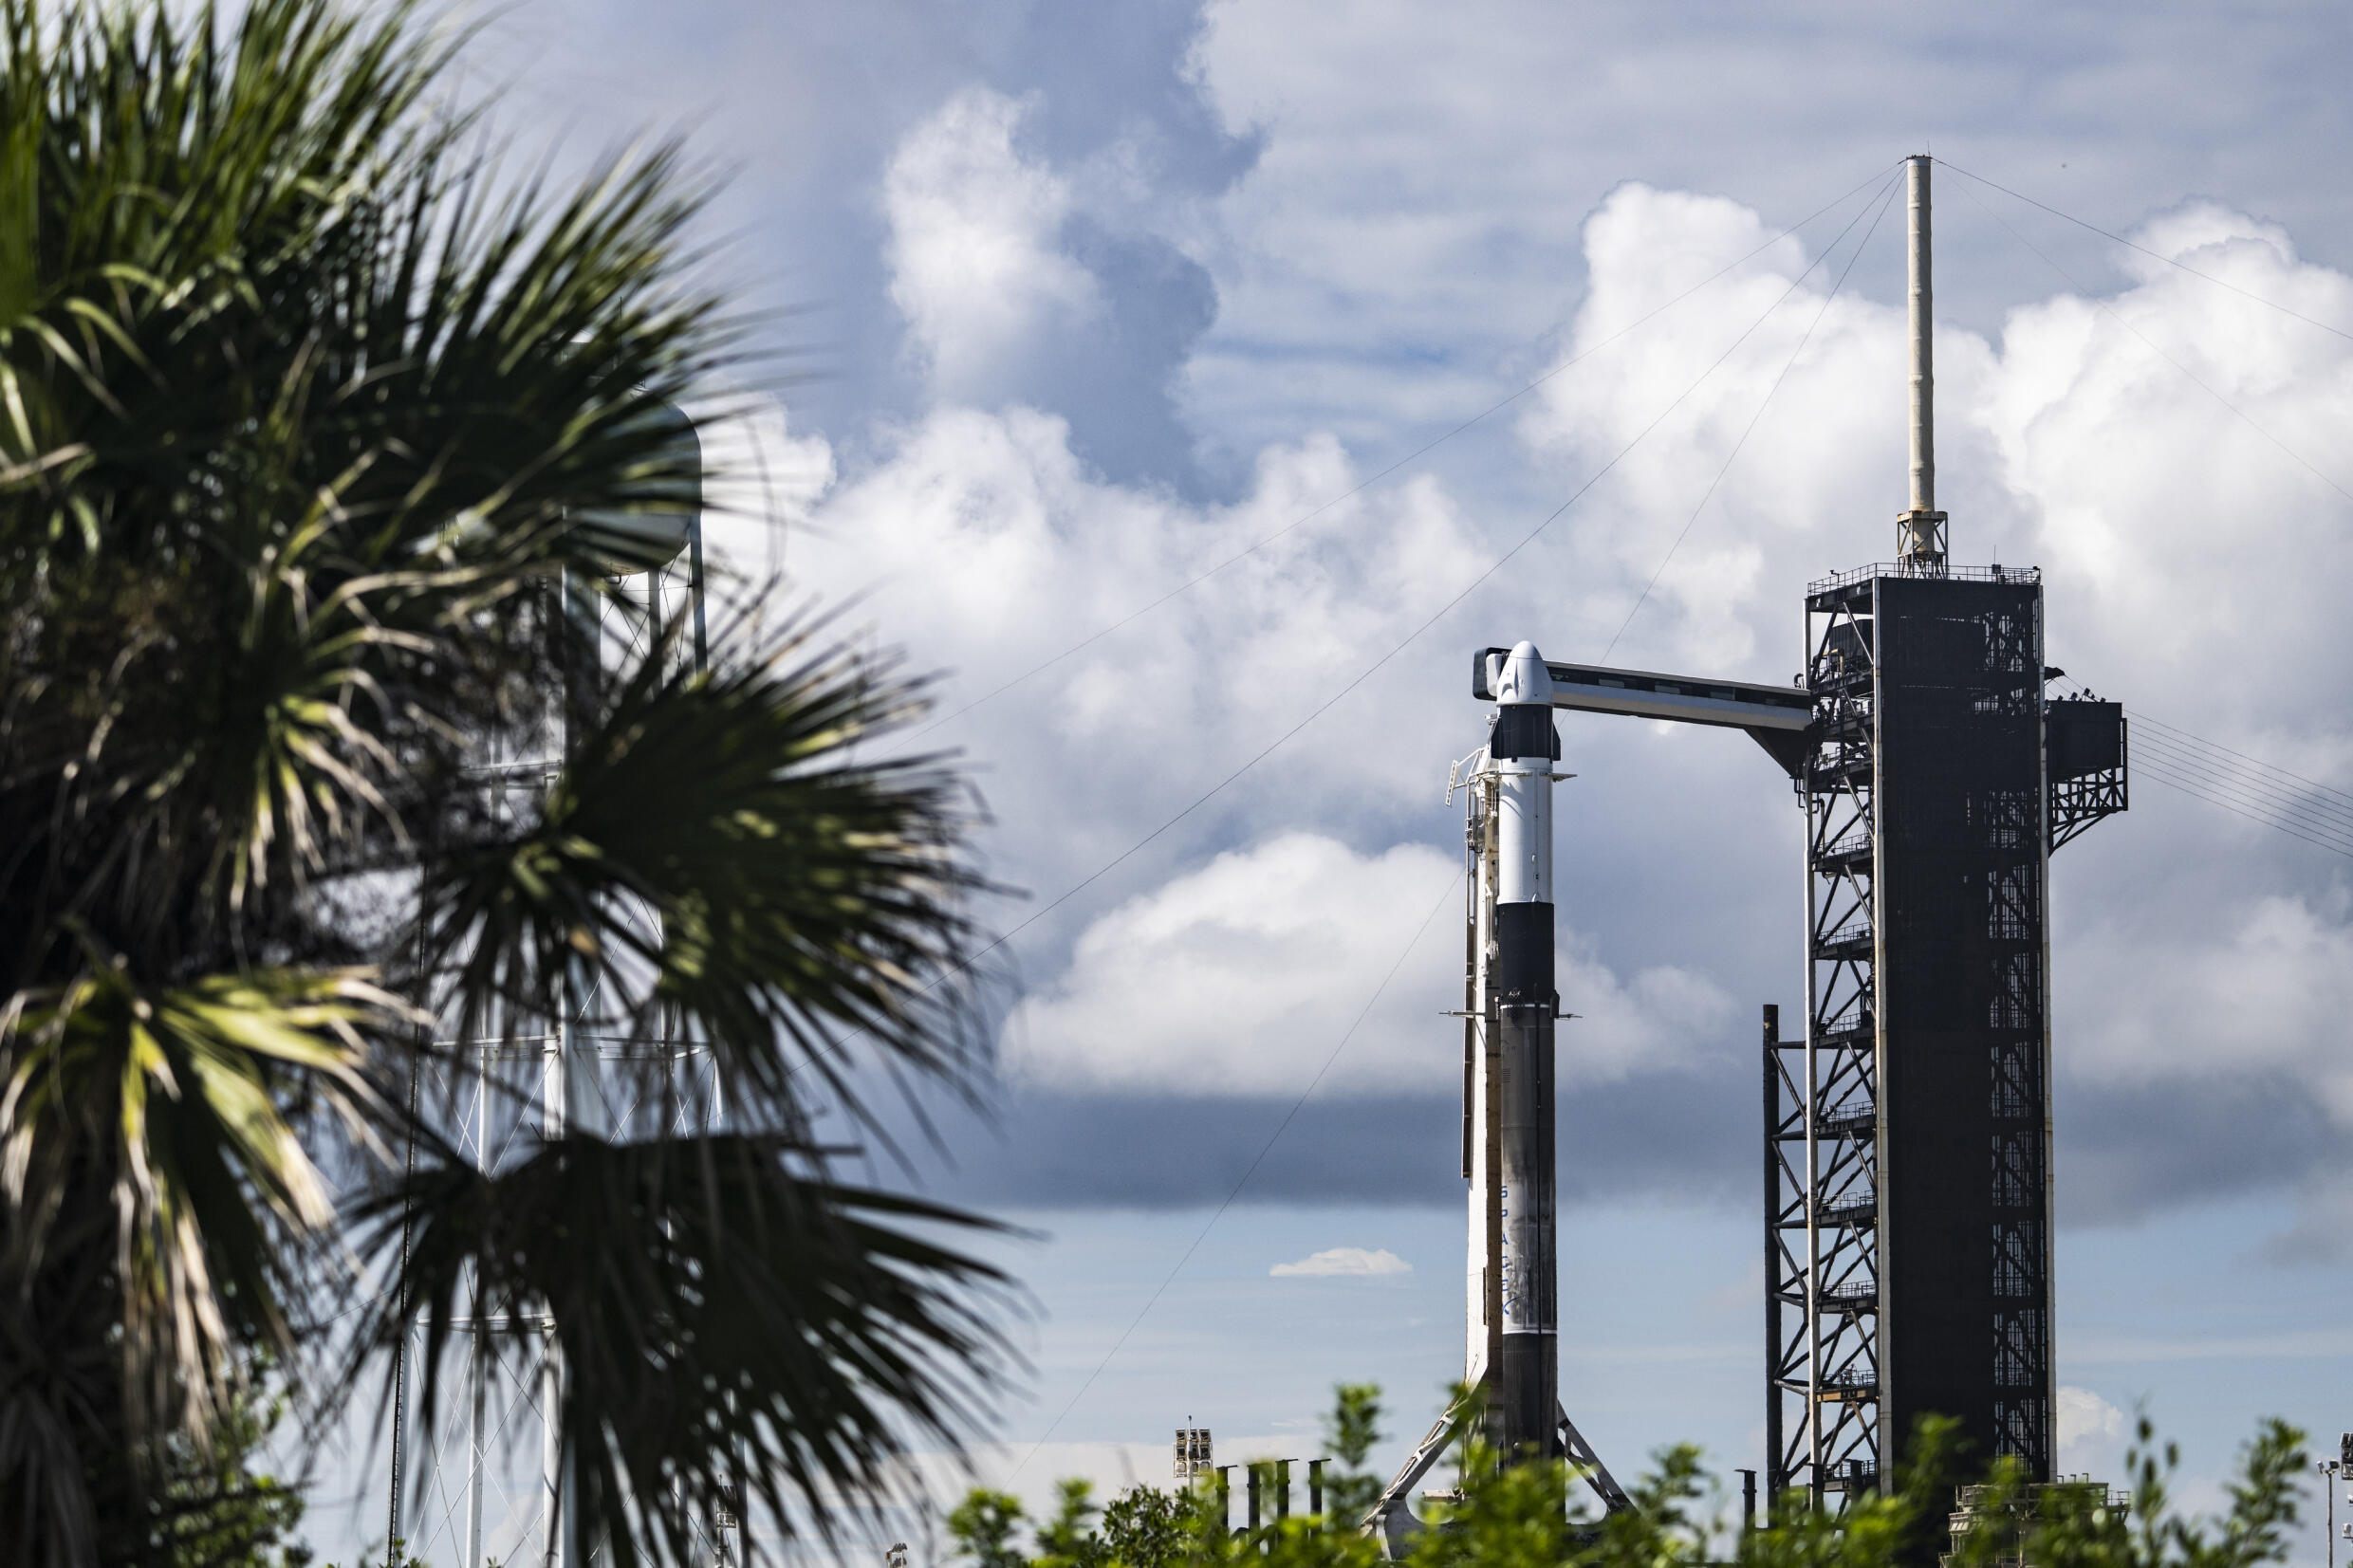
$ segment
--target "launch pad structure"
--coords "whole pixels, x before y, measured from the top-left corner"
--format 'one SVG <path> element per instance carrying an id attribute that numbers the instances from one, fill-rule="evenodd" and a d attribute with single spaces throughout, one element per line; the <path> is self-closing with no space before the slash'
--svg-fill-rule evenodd
<path id="1" fill-rule="evenodd" d="M 1816 581 L 1806 592 L 1806 670 L 1789 688 L 1546 661 L 1530 642 L 1474 655 L 1473 694 L 1495 704 L 1489 741 L 1449 781 L 1468 784 L 1463 1172 L 1469 1187 L 1466 1374 L 1472 1403 L 1443 1414 L 1363 1521 L 1396 1548 L 1415 1527 L 1409 1494 L 1478 1411 L 1499 1455 L 1568 1458 L 1609 1508 L 1626 1499 L 1560 1403 L 1555 1126 L 1551 786 L 1562 778 L 1554 710 L 1737 728 L 1758 742 L 1789 780 L 1806 818 L 1804 1030 L 1783 1041 L 1777 1007 L 1764 1009 L 1764 1208 L 1768 1499 L 1799 1490 L 1818 1508 L 1877 1489 L 1921 1414 L 1951 1415 L 1976 1457 L 2015 1456 L 2031 1483 L 2050 1481 L 2054 1444 L 2048 864 L 2053 850 L 2127 804 L 2125 728 L 2121 704 L 2047 698 L 2042 581 L 2036 568 L 1955 567 L 1935 490 L 1929 159 L 1908 159 L 1912 506 L 1898 517 L 1898 560 Z"/>

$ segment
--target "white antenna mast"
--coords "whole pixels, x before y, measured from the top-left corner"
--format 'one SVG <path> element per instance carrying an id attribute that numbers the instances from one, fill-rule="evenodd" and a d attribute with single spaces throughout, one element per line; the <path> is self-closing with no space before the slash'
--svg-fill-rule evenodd
<path id="1" fill-rule="evenodd" d="M 1906 569 L 1941 576 L 1948 559 L 1947 515 L 1936 507 L 1934 436 L 1933 301 L 1930 197 L 1932 158 L 1923 153 L 1906 159 L 1909 225 L 1908 299 L 1911 409 L 1910 434 L 1910 507 L 1899 517 L 1899 554 Z"/>

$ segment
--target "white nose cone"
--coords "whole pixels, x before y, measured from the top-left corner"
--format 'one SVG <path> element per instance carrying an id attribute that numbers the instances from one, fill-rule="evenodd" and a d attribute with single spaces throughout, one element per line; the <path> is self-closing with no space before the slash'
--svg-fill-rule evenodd
<path id="1" fill-rule="evenodd" d="M 1516 644 L 1504 662 L 1500 677 L 1495 686 L 1495 699 L 1499 705 L 1538 705 L 1549 707 L 1552 700 L 1552 684 L 1544 658 L 1531 641 L 1523 640 Z"/>

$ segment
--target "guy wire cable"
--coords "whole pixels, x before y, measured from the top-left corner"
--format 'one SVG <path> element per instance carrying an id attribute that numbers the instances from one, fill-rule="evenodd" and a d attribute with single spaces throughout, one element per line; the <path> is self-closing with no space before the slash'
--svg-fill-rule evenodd
<path id="1" fill-rule="evenodd" d="M 1055 1419 L 1007 1477 L 1007 1484 L 1019 1475 L 1081 1401 L 1228 1210 L 1369 1016 L 1422 938 L 1437 913 L 1462 885 L 1465 874 L 1458 872 L 1453 876 L 1358 1014 L 1224 1199 L 1154 1292 Z"/>
<path id="2" fill-rule="evenodd" d="M 2145 769 L 2152 781 L 2255 822 L 2325 849 L 2353 858 L 2353 850 L 2272 818 L 2232 802 L 2200 787 L 2196 782 L 2187 780 L 2156 765 L 2151 765 Z"/>
<path id="3" fill-rule="evenodd" d="M 2159 781 L 2263 824 L 2348 855 L 2353 855 L 2353 834 L 2283 811 L 2260 798 L 2217 783 L 2211 775 L 2201 774 L 2195 763 L 2184 763 L 2177 754 L 2140 754 L 2134 759 L 2137 768 L 2143 768 Z"/>
<path id="4" fill-rule="evenodd" d="M 2239 760 L 2245 782 L 2219 781 L 2211 770 L 2216 766 L 2187 747 L 2141 732 L 2134 740 L 2134 772 L 2147 771 L 2152 781 L 2314 845 L 2353 857 L 2353 824 L 2344 817 L 2321 817 L 2290 811 L 2278 802 L 2283 787 L 2264 780 L 2263 774 L 2276 774 L 2332 795 L 2343 793 L 2176 729 L 2166 723 L 2128 708 L 2124 710 L 2132 720 Z M 2087 690 L 2070 676 L 2065 679 L 2079 692 Z"/>
<path id="5" fill-rule="evenodd" d="M 2149 350 L 2205 393 L 2250 428 L 2344 499 L 2353 502 L 2353 492 L 2338 482 L 2156 343 L 2103 299 L 2076 280 L 2069 271 L 2026 238 L 1964 185 L 1959 191 L 2022 246 L 2050 267 L 2080 294 L 2141 342 Z"/>
<path id="6" fill-rule="evenodd" d="M 2353 814 L 2311 800 L 2307 792 L 2291 789 L 2241 764 L 2222 762 L 2171 737 L 2144 731 L 2138 737 L 2140 748 L 2148 748 L 2155 758 L 2211 782 L 2213 786 L 2261 808 L 2317 830 L 2342 835 L 2353 848 Z"/>
<path id="7" fill-rule="evenodd" d="M 1806 227 L 1871 185 L 1884 171 L 1875 171 L 1873 175 L 1769 240 L 1502 398 L 1354 486 L 1118 619 L 914 732 L 910 740 L 946 725 L 1121 629 L 1232 566 L 1272 544 L 1317 517 L 1362 492 L 1604 349 Z"/>
<path id="8" fill-rule="evenodd" d="M 2144 753 L 2134 760 L 2159 780 L 2222 807 L 2313 843 L 2353 856 L 2353 830 L 2334 827 L 2282 810 L 2259 798 L 2219 784 L 2211 775 L 2201 775 L 2195 763 L 2185 763 L 2177 755 Z"/>
<path id="9" fill-rule="evenodd" d="M 2271 769 L 2241 764 L 2220 765 L 2192 747 L 2144 729 L 2135 737 L 2134 763 L 2190 793 L 2279 829 L 2353 853 L 2353 816 L 2314 803 L 2309 797 L 2288 790 L 2264 775 Z M 2169 727 L 2127 709 L 2131 717 L 2161 730 Z"/>
<path id="10" fill-rule="evenodd" d="M 2130 240 L 2012 189 L 1964 169 L 1939 157 L 1936 162 L 1968 178 L 2159 262 L 2290 317 L 2351 341 L 2353 333 L 2311 317 Z"/>
<path id="11" fill-rule="evenodd" d="M 2251 766 L 2288 779 L 2311 790 L 2334 797 L 2353 807 L 2353 794 L 2309 779 L 2285 768 L 2183 730 L 2143 712 L 2127 709 L 2130 717 L 2167 731 L 2197 746 L 2227 755 Z"/>
<path id="12" fill-rule="evenodd" d="M 1736 460 L 1774 397 L 1790 374 L 1874 234 L 1895 194 L 1896 183 L 1892 178 L 1872 222 L 1781 370 L 1713 478 L 1693 511 L 1601 656 L 1601 663 L 1608 659 Z"/>

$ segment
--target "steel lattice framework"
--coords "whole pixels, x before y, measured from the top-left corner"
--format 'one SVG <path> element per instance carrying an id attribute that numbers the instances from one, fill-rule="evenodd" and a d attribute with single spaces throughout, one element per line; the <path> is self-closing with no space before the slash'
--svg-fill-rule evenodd
<path id="1" fill-rule="evenodd" d="M 1941 563 L 1871 567 L 1813 584 L 1807 597 L 1807 686 L 1815 713 L 1795 780 L 1806 819 L 1806 1011 L 1804 1036 L 1785 1042 L 1769 1008 L 1764 1042 L 1769 1478 L 1773 1494 L 1796 1485 L 1819 1501 L 1873 1489 L 1917 1417 L 1932 1411 L 1955 1416 L 1979 1452 L 2016 1456 L 2035 1480 L 2048 1480 L 2052 1457 L 2047 862 L 2051 848 L 2125 804 L 2122 717 L 2115 704 L 2045 702 L 2041 584 L 2034 570 L 1945 568 Z"/>
<path id="2" fill-rule="evenodd" d="M 584 985 L 548 999 L 541 1011 L 497 1010 L 470 1034 L 438 1037 L 416 1085 L 417 1097 L 453 1148 L 482 1170 L 494 1171 L 530 1154 L 539 1137 L 577 1127 L 619 1140 L 717 1129 L 725 1113 L 709 1055 L 665 1014 L 651 1038 L 607 1033 L 605 1000 Z M 487 1319 L 476 1309 L 461 1322 L 460 1363 L 444 1383 L 459 1395 L 442 1402 L 429 1426 L 398 1399 L 389 1414 L 394 1435 L 392 1528 L 417 1559 L 472 1564 L 528 1562 L 565 1568 L 559 1455 L 547 1413 L 562 1396 L 564 1372 L 543 1316 Z M 595 618 L 600 644 L 623 666 L 654 655 L 700 662 L 699 636 L 677 637 L 676 618 L 699 616 L 702 587 L 698 542 L 692 559 L 609 584 L 606 595 L 567 594 L 569 614 Z M 493 821 L 528 821 L 557 774 L 565 749 L 561 682 L 550 680 L 535 755 L 515 761 L 491 756 L 471 769 Z M 741 1522 L 724 1515 L 708 1522 L 698 1547 L 714 1564 L 737 1560 Z M 658 915 L 633 900 L 613 912 L 658 944 Z M 407 1354 L 422 1356 L 423 1325 L 412 1324 Z M 577 1568 L 588 1568 L 603 1556 L 589 1542 Z"/>

